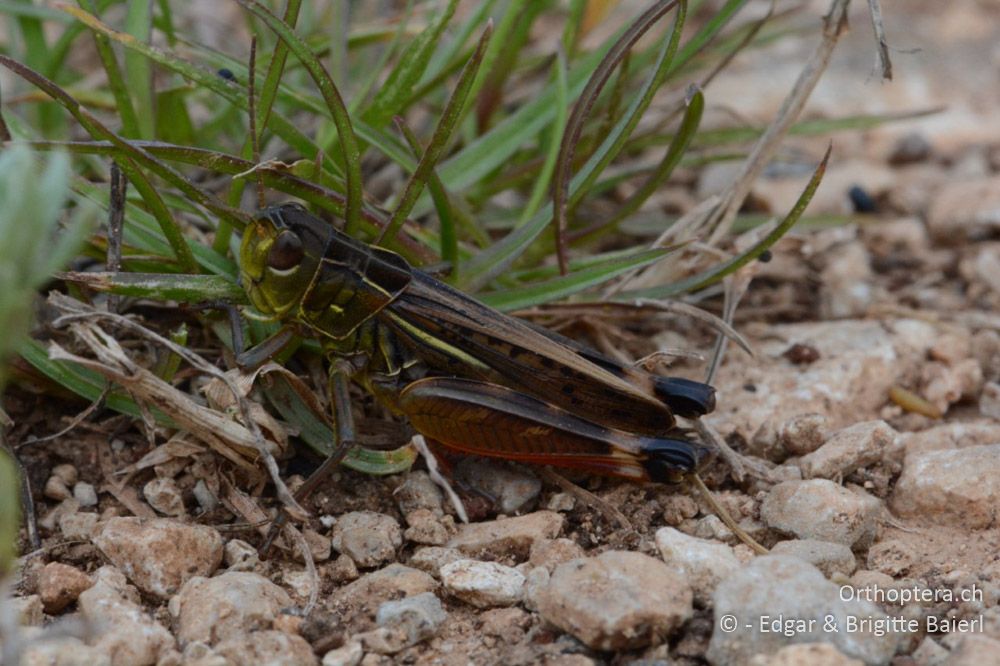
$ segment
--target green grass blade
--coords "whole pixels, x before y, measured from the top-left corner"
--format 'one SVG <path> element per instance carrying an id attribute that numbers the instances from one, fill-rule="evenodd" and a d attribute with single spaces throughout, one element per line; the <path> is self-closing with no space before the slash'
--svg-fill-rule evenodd
<path id="1" fill-rule="evenodd" d="M 69 272 L 60 274 L 59 278 L 84 286 L 95 291 L 156 300 L 196 303 L 210 301 L 223 301 L 239 304 L 247 303 L 246 292 L 231 278 L 219 275 L 188 275 L 123 272 Z"/>
<path id="2" fill-rule="evenodd" d="M 356 234 L 360 224 L 363 195 L 361 175 L 361 158 L 360 149 L 347 108 L 337 87 L 322 64 L 290 27 L 264 7 L 254 0 L 237 0 L 239 4 L 259 18 L 283 41 L 296 56 L 313 79 L 325 101 L 337 128 L 343 158 L 346 168 L 347 203 L 345 214 L 345 232 L 351 235 Z"/>
<path id="3" fill-rule="evenodd" d="M 92 31 L 97 51 L 108 79 L 108 86 L 115 100 L 116 106 L 122 125 L 122 135 L 131 138 L 141 138 L 141 131 L 137 114 L 116 57 L 107 36 L 96 31 Z M 91 0 L 79 0 L 80 5 L 92 13 L 96 13 Z"/>
<path id="4" fill-rule="evenodd" d="M 394 115 L 401 113 L 412 99 L 414 89 L 426 70 L 432 54 L 437 47 L 443 32 L 453 16 L 459 0 L 448 0 L 448 3 L 439 17 L 405 48 L 397 63 L 376 95 L 371 104 L 362 114 L 362 119 L 371 126 L 378 128 L 386 125 Z"/>
<path id="5" fill-rule="evenodd" d="M 619 257 L 564 275 L 543 282 L 480 295 L 482 301 L 495 308 L 506 311 L 520 309 L 561 299 L 603 283 L 627 272 L 653 264 L 675 250 L 675 248 L 654 248 L 632 253 L 624 257 Z"/>
<path id="6" fill-rule="evenodd" d="M 129 91 L 135 103 L 135 111 L 138 119 L 139 135 L 134 138 L 154 139 L 155 135 L 156 107 L 154 97 L 151 60 L 133 51 L 126 51 L 125 56 L 125 73 Z M 127 5 L 127 11 L 125 19 L 125 32 L 141 43 L 150 43 L 152 34 L 152 0 L 131 0 Z"/>
<path id="7" fill-rule="evenodd" d="M 476 50 L 466 65 L 454 90 L 440 118 L 429 145 L 421 158 L 416 170 L 408 182 L 387 226 L 380 237 L 389 240 L 393 239 L 413 208 L 429 176 L 446 148 L 464 108 L 488 46 L 492 32 L 492 24 L 488 23 L 481 36 Z"/>

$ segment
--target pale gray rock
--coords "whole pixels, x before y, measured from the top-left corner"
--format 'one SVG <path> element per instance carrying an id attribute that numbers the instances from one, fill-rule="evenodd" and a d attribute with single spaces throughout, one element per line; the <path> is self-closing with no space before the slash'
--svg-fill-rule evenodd
<path id="1" fill-rule="evenodd" d="M 465 559 L 465 555 L 457 549 L 453 548 L 438 546 L 428 546 L 416 550 L 410 559 L 409 564 L 438 578 L 442 566 L 461 559 Z"/>
<path id="2" fill-rule="evenodd" d="M 438 516 L 443 516 L 442 501 L 442 493 L 426 471 L 411 471 L 406 476 L 403 482 L 393 491 L 393 495 L 401 514 L 406 515 L 414 511 L 422 509 L 430 511 Z"/>
<path id="3" fill-rule="evenodd" d="M 802 539 L 814 539 L 839 543 L 849 546 L 862 545 L 871 542 L 877 530 L 877 519 L 884 509 L 880 500 L 860 490 L 849 490 L 825 479 L 813 479 L 804 481 L 787 481 L 774 486 L 761 505 L 761 517 L 767 525 L 782 532 L 792 534 Z"/>
<path id="4" fill-rule="evenodd" d="M 539 511 L 523 516 L 498 520 L 460 525 L 457 533 L 446 545 L 458 549 L 468 556 L 473 557 L 489 556 L 491 560 L 512 557 L 522 560 L 529 556 L 532 544 L 539 540 L 556 538 L 561 531 L 564 519 L 561 514 L 551 511 Z"/>
<path id="5" fill-rule="evenodd" d="M 1000 522 L 1000 443 L 951 450 L 931 451 L 907 456 L 902 474 L 895 487 L 890 503 L 893 512 L 902 517 L 918 516 L 941 524 L 960 525 L 973 529 L 996 527 Z"/>
<path id="6" fill-rule="evenodd" d="M 897 441 L 898 436 L 895 430 L 882 420 L 858 423 L 838 431 L 817 449 L 801 458 L 798 464 L 805 478 L 832 478 L 846 475 L 856 470 L 879 462 L 884 457 L 893 455 L 893 449 L 900 446 Z"/>
<path id="7" fill-rule="evenodd" d="M 891 631 L 881 632 L 861 626 L 860 619 L 885 618 L 885 612 L 870 602 L 856 600 L 844 601 L 836 584 L 826 580 L 818 569 L 797 558 L 780 555 L 767 555 L 759 558 L 725 580 L 717 587 L 714 597 L 715 627 L 705 658 L 717 666 L 736 666 L 748 663 L 757 654 L 774 654 L 787 645 L 807 643 L 830 643 L 846 656 L 870 664 L 888 664 L 902 635 Z"/>
<path id="8" fill-rule="evenodd" d="M 300 636 L 273 630 L 261 630 L 231 637 L 218 643 L 214 648 L 214 652 L 225 659 L 227 664 L 266 664 L 270 666 L 310 666 L 320 663 L 308 642 Z"/>
<path id="9" fill-rule="evenodd" d="M 497 512 L 508 515 L 521 513 L 531 509 L 536 503 L 542 487 L 541 481 L 527 470 L 513 467 L 496 461 L 483 458 L 468 457 L 462 459 L 455 467 L 454 474 L 456 479 L 494 499 Z"/>
<path id="10" fill-rule="evenodd" d="M 829 577 L 836 573 L 851 575 L 857 567 L 857 561 L 851 549 L 844 544 L 810 539 L 780 541 L 771 548 L 770 553 L 774 555 L 786 555 L 798 558 L 811 564 L 820 570 L 825 576 Z"/>
<path id="11" fill-rule="evenodd" d="M 495 562 L 485 562 L 468 559 L 462 559 L 443 566 L 440 571 L 442 584 L 449 593 L 463 601 L 479 608 L 487 608 L 514 605 L 522 600 L 525 582 L 525 576 L 515 569 Z"/>
<path id="12" fill-rule="evenodd" d="M 559 565 L 552 574 L 548 584 L 534 596 L 538 611 L 546 621 L 569 633 L 593 649 L 605 650 L 637 649 L 665 640 L 692 615 L 692 591 L 683 573 L 654 558 L 636 552 L 609 551 L 593 558 L 582 558 Z"/>
<path id="13" fill-rule="evenodd" d="M 367 568 L 375 567 L 395 559 L 397 550 L 403 543 L 402 531 L 397 521 L 390 516 L 372 511 L 359 511 L 345 514 L 339 518 L 333 529 L 332 545 L 335 550 L 350 557 L 358 566 Z"/>
<path id="14" fill-rule="evenodd" d="M 270 629 L 273 622 L 282 609 L 292 604 L 292 599 L 283 589 L 261 575 L 251 572 L 229 571 L 213 578 L 195 577 L 188 581 L 174 598 L 170 600 L 169 610 L 174 619 L 178 638 L 183 642 L 200 641 L 210 645 L 257 630 Z"/>
<path id="15" fill-rule="evenodd" d="M 222 539 L 216 530 L 206 526 L 185 524 L 171 519 L 157 519 L 149 520 L 131 517 L 116 517 L 108 520 L 92 541 L 109 560 L 127 576 L 129 580 L 143 591 L 166 600 L 178 591 L 185 582 L 197 576 L 207 576 L 214 572 L 222 561 L 223 551 Z"/>
<path id="16" fill-rule="evenodd" d="M 864 662 L 846 656 L 829 643 L 810 643 L 785 646 L 773 654 L 768 655 L 760 654 L 754 656 L 749 662 L 749 666 L 864 666 Z"/>
<path id="17" fill-rule="evenodd" d="M 143 496 L 152 508 L 159 513 L 167 516 L 180 517 L 184 516 L 186 512 L 181 491 L 174 479 L 169 477 L 156 477 L 143 486 Z"/>
<path id="18" fill-rule="evenodd" d="M 393 563 L 383 568 L 365 575 L 342 588 L 337 595 L 337 599 L 344 604 L 363 604 L 376 609 L 382 602 L 434 591 L 438 586 L 437 581 L 427 573 L 398 563 Z"/>
<path id="19" fill-rule="evenodd" d="M 715 589 L 719 582 L 739 569 L 741 565 L 730 546 L 722 542 L 692 537 L 669 526 L 657 530 L 655 537 L 657 546 L 665 563 L 673 568 L 680 568 L 693 590 L 695 602 L 703 607 L 709 604 Z"/>
<path id="20" fill-rule="evenodd" d="M 95 572 L 93 585 L 79 595 L 78 602 L 81 615 L 100 629 L 99 638 L 91 643 L 98 652 L 108 656 L 112 665 L 116 666 L 154 664 L 166 653 L 175 651 L 175 639 L 167 629 L 148 615 L 138 602 L 138 593 L 127 584 L 125 576 L 114 568 L 105 566 Z"/>
<path id="21" fill-rule="evenodd" d="M 376 623 L 381 627 L 402 631 L 406 638 L 404 647 L 409 647 L 436 635 L 442 623 L 447 619 L 447 615 L 439 599 L 432 593 L 427 592 L 395 601 L 388 601 L 380 605 L 376 615 Z"/>

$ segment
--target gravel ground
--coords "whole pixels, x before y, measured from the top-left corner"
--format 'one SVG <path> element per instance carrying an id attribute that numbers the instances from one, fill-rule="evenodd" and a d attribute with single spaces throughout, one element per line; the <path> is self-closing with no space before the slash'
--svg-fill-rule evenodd
<path id="1" fill-rule="evenodd" d="M 470 503 L 475 522 L 463 525 L 424 470 L 382 479 L 342 470 L 313 499 L 313 519 L 300 529 L 317 568 L 314 576 L 291 547 L 261 561 L 257 530 L 219 530 L 237 512 L 227 502 L 240 494 L 220 484 L 216 459 L 197 445 L 178 439 L 151 450 L 87 427 L 30 450 L 25 460 L 37 488 L 44 550 L 27 559 L 12 603 L 26 640 L 37 638 L 24 657 L 27 664 L 535 664 L 953 664 L 996 664 L 1000 643 L 1000 134 L 996 67 L 980 67 L 984 57 L 999 58 L 1000 8 L 995 2 L 954 2 L 940 18 L 932 2 L 886 9 L 896 58 L 896 82 L 882 85 L 870 74 L 874 55 L 862 5 L 829 73 L 805 112 L 812 115 L 919 110 L 947 104 L 947 110 L 925 118 L 837 136 L 830 170 L 810 212 L 844 214 L 864 196 L 876 209 L 864 223 L 793 231 L 757 271 L 734 323 L 755 349 L 754 358 L 732 348 L 716 379 L 719 409 L 706 420 L 732 447 L 759 462 L 765 473 L 737 478 L 719 461 L 705 470 L 706 481 L 744 530 L 772 551 L 760 556 L 738 541 L 708 506 L 679 487 L 578 478 L 603 504 L 587 502 L 527 468 L 480 460 L 466 461 L 464 473 L 497 500 Z M 740 61 L 707 92 L 715 114 L 732 113 L 738 98 L 743 116 L 768 118 L 810 42 L 793 36 Z M 826 145 L 795 138 L 755 187 L 750 199 L 760 211 L 785 211 L 809 176 L 795 165 L 813 165 Z M 700 200 L 732 177 L 732 166 L 718 166 L 668 188 L 662 201 Z M 712 338 L 662 330 L 648 338 L 661 348 L 708 347 Z M 926 400 L 925 414 L 906 410 L 901 388 Z M 303 616 L 315 580 L 320 583 L 317 608 Z"/>

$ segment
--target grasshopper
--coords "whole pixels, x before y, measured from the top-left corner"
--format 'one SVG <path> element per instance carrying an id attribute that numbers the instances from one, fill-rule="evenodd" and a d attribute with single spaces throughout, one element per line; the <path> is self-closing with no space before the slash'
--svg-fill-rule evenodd
<path id="1" fill-rule="evenodd" d="M 495 310 L 410 265 L 398 254 L 351 238 L 294 203 L 263 209 L 244 231 L 240 251 L 240 280 L 253 307 L 266 318 L 285 324 L 276 335 L 238 357 L 241 366 L 260 364 L 297 335 L 317 337 L 331 362 L 329 379 L 337 438 L 335 451 L 299 492 L 305 496 L 356 442 L 348 391 L 350 381 L 355 380 L 427 439 L 459 452 L 569 468 L 640 481 L 670 482 L 697 467 L 706 450 L 689 440 L 676 427 L 675 414 L 694 419 L 714 409 L 714 388 L 696 381 L 655 375 L 620 363 L 549 330 Z"/>

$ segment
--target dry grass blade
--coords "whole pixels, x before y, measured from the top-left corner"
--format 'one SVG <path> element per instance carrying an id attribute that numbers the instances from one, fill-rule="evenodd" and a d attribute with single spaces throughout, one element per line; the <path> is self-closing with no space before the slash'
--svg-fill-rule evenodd
<path id="1" fill-rule="evenodd" d="M 880 0 L 868 0 L 872 23 L 877 45 L 877 52 L 882 78 L 890 81 L 893 77 L 891 58 L 890 60 L 888 42 L 886 37 L 880 4 Z"/>
<path id="2" fill-rule="evenodd" d="M 161 409 L 179 424 L 231 461 L 245 469 L 257 471 L 240 453 L 255 452 L 263 462 L 274 485 L 279 498 L 293 516 L 304 519 L 308 514 L 298 504 L 281 478 L 271 445 L 265 441 L 249 403 L 231 377 L 189 350 L 120 315 L 100 311 L 61 294 L 53 293 L 48 300 L 62 314 L 54 324 L 72 324 L 74 333 L 99 359 L 95 361 L 72 354 L 53 343 L 49 346 L 51 358 L 74 362 L 89 368 L 122 385 L 138 398 Z M 94 321 L 101 319 L 108 320 L 135 332 L 169 349 L 199 370 L 222 381 L 236 398 L 243 420 L 241 424 L 216 411 L 199 405 L 187 395 L 131 361 L 114 338 L 101 329 Z"/>

